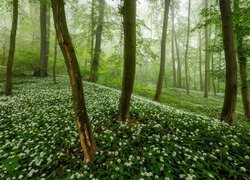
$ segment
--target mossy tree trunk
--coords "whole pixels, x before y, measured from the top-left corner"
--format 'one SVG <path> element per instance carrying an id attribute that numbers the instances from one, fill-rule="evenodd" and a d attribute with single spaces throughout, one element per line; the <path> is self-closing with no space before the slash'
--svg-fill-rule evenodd
<path id="1" fill-rule="evenodd" d="M 64 0 L 51 0 L 52 4 L 53 15 L 54 19 L 57 37 L 59 44 L 65 60 L 70 79 L 70 83 L 71 83 L 73 103 L 74 111 L 80 138 L 80 140 L 84 156 L 84 161 L 87 163 L 93 163 L 96 149 L 96 145 L 92 133 L 87 112 L 84 98 L 83 87 L 80 71 L 75 52 L 69 33 L 66 21 L 64 5 Z"/>
<path id="2" fill-rule="evenodd" d="M 136 61 L 136 1 L 134 0 L 124 0 L 123 14 L 124 24 L 123 22 L 124 28 L 124 58 L 123 75 L 123 79 L 122 88 L 119 107 L 118 118 L 120 120 L 125 121 L 128 117 L 129 119 L 129 110 L 131 97 L 133 89 L 135 75 Z"/>
<path id="3" fill-rule="evenodd" d="M 225 57 L 226 67 L 226 75 L 225 90 L 224 101 L 221 116 L 221 120 L 231 124 L 234 120 L 236 107 L 237 93 L 237 69 L 236 56 L 234 44 L 233 25 L 231 9 L 230 1 L 226 0 L 219 0 L 220 9 L 222 22 L 222 26 L 223 40 Z"/>
<path id="4" fill-rule="evenodd" d="M 154 98 L 155 101 L 160 101 L 161 94 L 162 90 L 163 81 L 165 73 L 165 67 L 166 49 L 166 38 L 167 34 L 168 18 L 170 4 L 170 0 L 165 0 L 164 18 L 163 23 L 162 35 L 161 46 L 161 51 L 160 64 L 160 68 L 158 78 L 156 92 Z"/>
<path id="5" fill-rule="evenodd" d="M 13 6 L 13 15 L 12 26 L 10 38 L 10 45 L 8 59 L 6 73 L 6 96 L 10 96 L 12 95 L 13 81 L 12 83 L 13 73 L 13 64 L 15 51 L 16 37 L 17 28 L 18 18 L 18 0 L 13 0 L 12 4 Z"/>
<path id="6" fill-rule="evenodd" d="M 101 49 L 102 36 L 103 24 L 104 14 L 105 4 L 105 0 L 99 0 L 99 14 L 98 25 L 96 30 L 96 34 L 95 49 L 94 56 L 92 60 L 91 70 L 90 77 L 90 81 L 93 82 L 97 82 L 98 78 L 98 72 L 99 64 Z"/>

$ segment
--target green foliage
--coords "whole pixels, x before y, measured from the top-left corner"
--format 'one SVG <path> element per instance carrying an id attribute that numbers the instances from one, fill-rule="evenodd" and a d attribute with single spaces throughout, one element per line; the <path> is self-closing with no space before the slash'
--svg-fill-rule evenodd
<path id="1" fill-rule="evenodd" d="M 116 113 L 120 96 L 118 90 L 84 82 L 88 112 L 98 148 L 94 165 L 83 165 L 83 158 L 76 126 L 72 113 L 71 93 L 68 79 L 64 77 L 58 77 L 60 84 L 52 85 L 52 80 L 27 77 L 14 79 L 15 95 L 10 98 L 4 96 L 0 97 L 0 139 L 1 143 L 0 150 L 0 179 L 14 178 L 18 179 L 27 178 L 37 179 L 41 178 L 50 179 L 108 179 L 113 178 L 118 179 L 158 179 L 202 178 L 207 179 L 215 178 L 219 179 L 242 178 L 248 178 L 250 172 L 249 167 L 250 160 L 249 156 L 250 152 L 250 129 L 240 125 L 229 125 L 214 119 L 192 114 L 163 105 L 138 96 L 133 97 L 131 109 L 133 119 L 125 122 L 118 122 L 113 119 Z M 4 87 L 2 81 L 0 87 Z"/>

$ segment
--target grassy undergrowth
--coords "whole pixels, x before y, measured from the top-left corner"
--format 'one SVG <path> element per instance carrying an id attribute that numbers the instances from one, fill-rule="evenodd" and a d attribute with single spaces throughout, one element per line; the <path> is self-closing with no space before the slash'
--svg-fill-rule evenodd
<path id="1" fill-rule="evenodd" d="M 14 79 L 14 97 L 4 97 L 2 91 L 0 98 L 0 179 L 44 179 L 159 179 L 209 179 L 213 178 L 220 179 L 238 178 L 247 179 L 250 174 L 250 140 L 250 130 L 242 125 L 230 126 L 215 119 L 189 113 L 160 104 L 138 96 L 133 96 L 131 111 L 134 119 L 126 122 L 117 122 L 113 118 L 117 111 L 119 99 L 119 92 L 113 89 L 84 82 L 88 110 L 98 149 L 96 156 L 96 161 L 94 165 L 85 165 L 82 161 L 83 157 L 81 150 L 75 123 L 72 113 L 71 95 L 68 79 L 60 76 L 58 85 L 53 85 L 51 79 L 45 78 L 40 79 L 28 77 Z M 3 90 L 3 80 L 0 84 L 0 89 Z"/>
<path id="2" fill-rule="evenodd" d="M 219 92 L 215 97 L 210 91 L 209 98 L 204 98 L 204 92 L 191 90 L 189 96 L 186 95 L 185 89 L 173 88 L 163 88 L 161 96 L 161 103 L 169 106 L 189 112 L 196 114 L 207 116 L 211 118 L 215 118 L 218 119 L 222 109 L 224 95 Z M 155 93 L 155 87 L 149 86 L 143 86 L 135 83 L 134 92 L 135 94 L 146 97 L 153 100 Z M 238 94 L 237 103 L 236 114 L 236 123 L 239 123 L 250 128 L 250 124 L 246 121 L 249 121 L 244 117 L 242 101 L 240 95 Z M 113 88 L 120 89 L 120 85 L 116 83 L 109 83 L 108 86 Z M 238 93 L 241 92 L 238 89 Z"/>

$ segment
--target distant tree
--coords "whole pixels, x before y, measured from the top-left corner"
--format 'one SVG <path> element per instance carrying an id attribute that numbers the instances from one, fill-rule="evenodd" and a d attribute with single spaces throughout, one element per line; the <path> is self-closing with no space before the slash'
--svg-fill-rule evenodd
<path id="1" fill-rule="evenodd" d="M 177 86 L 178 88 L 182 88 L 182 78 L 181 73 L 182 75 L 181 70 L 181 62 L 178 43 L 176 32 L 174 31 L 175 44 L 177 59 Z"/>
<path id="2" fill-rule="evenodd" d="M 173 87 L 177 87 L 177 78 L 176 73 L 175 58 L 175 28 L 174 13 L 174 4 L 172 0 L 171 9 L 171 13 L 172 29 L 171 45 L 172 54 L 172 58 L 173 74 Z"/>
<path id="3" fill-rule="evenodd" d="M 55 39 L 54 50 L 54 54 L 53 69 L 52 75 L 53 77 L 53 83 L 56 84 L 57 84 L 56 75 L 56 69 L 57 55 L 57 38 L 55 33 Z"/>
<path id="4" fill-rule="evenodd" d="M 186 90 L 186 94 L 189 95 L 189 85 L 190 87 L 189 83 L 188 68 L 188 52 L 189 46 L 190 30 L 190 16 L 191 4 L 191 0 L 189 0 L 188 3 L 188 20 L 187 35 L 186 47 L 185 56 L 185 74 Z"/>
<path id="5" fill-rule="evenodd" d="M 90 81 L 93 82 L 97 82 L 98 78 L 98 74 L 99 62 L 101 50 L 102 35 L 103 25 L 104 14 L 105 4 L 105 0 L 99 0 L 99 16 L 98 23 L 96 31 L 96 35 L 95 48 L 94 55 L 92 61 L 90 77 Z"/>
<path id="6" fill-rule="evenodd" d="M 129 110 L 131 97 L 133 89 L 135 75 L 136 59 L 136 1 L 134 0 L 124 0 L 123 12 L 124 26 L 124 59 L 123 74 L 123 78 L 121 94 L 119 108 L 118 119 L 124 121 L 128 118 L 129 118 Z"/>
<path id="7" fill-rule="evenodd" d="M 202 70 L 202 43 L 201 30 L 199 30 L 199 70 L 200 84 L 200 91 L 203 91 L 204 89 L 203 81 Z"/>
<path id="8" fill-rule="evenodd" d="M 41 0 L 40 3 L 40 26 L 41 32 L 40 51 L 40 59 L 38 67 L 35 72 L 34 75 L 36 76 L 40 76 L 42 77 L 47 76 L 48 72 L 47 71 L 48 66 L 49 48 L 50 27 L 50 6 L 48 2 L 44 0 Z"/>
<path id="9" fill-rule="evenodd" d="M 236 107 L 237 93 L 237 71 L 236 56 L 234 44 L 233 24 L 232 17 L 230 1 L 226 0 L 219 0 L 220 12 L 221 12 L 222 26 L 223 40 L 225 57 L 226 67 L 226 75 L 225 90 L 224 101 L 221 116 L 221 120 L 222 120 L 228 123 L 233 123 L 235 114 Z"/>
<path id="10" fill-rule="evenodd" d="M 209 37 L 208 26 L 206 23 L 205 28 L 205 77 L 204 84 L 205 82 L 204 91 L 204 97 L 206 98 L 208 97 L 209 85 L 209 72 L 210 68 L 208 67 L 210 67 L 209 58 L 210 60 L 208 48 L 209 46 Z M 205 7 L 207 10 L 208 6 L 208 0 L 205 0 Z M 207 16 L 206 17 L 207 19 Z"/>
<path id="11" fill-rule="evenodd" d="M 160 63 L 160 67 L 158 79 L 156 91 L 154 98 L 155 101 L 160 101 L 160 99 L 162 88 L 163 81 L 165 73 L 165 67 L 166 49 L 166 38 L 167 34 L 168 18 L 170 4 L 170 0 L 165 0 L 164 18 L 163 23 L 162 33 L 161 46 L 161 52 Z"/>
<path id="12" fill-rule="evenodd" d="M 10 38 L 10 45 L 8 59 L 7 65 L 6 78 L 6 96 L 11 96 L 12 94 L 13 82 L 12 84 L 13 72 L 13 64 L 15 51 L 16 39 L 17 26 L 18 20 L 18 0 L 13 0 L 12 4 L 13 6 L 13 13 L 12 26 Z"/>
<path id="13" fill-rule="evenodd" d="M 54 19 L 57 37 L 61 50 L 65 59 L 66 64 L 70 79 L 71 84 L 73 101 L 73 105 L 79 133 L 80 139 L 81 144 L 84 155 L 84 161 L 87 163 L 93 163 L 96 150 L 96 145 L 92 133 L 87 112 L 84 98 L 83 87 L 80 71 L 75 52 L 68 29 L 66 21 L 64 5 L 64 0 L 51 0 L 52 4 L 53 15 Z"/>
<path id="14" fill-rule="evenodd" d="M 243 42 L 243 38 L 248 35 L 250 34 L 249 31 L 250 31 L 249 27 L 246 27 L 240 23 L 240 20 L 236 21 L 235 31 L 236 33 L 237 47 L 237 51 L 240 74 L 241 86 L 241 91 L 243 106 L 245 117 L 248 119 L 250 119 L 250 105 L 248 88 L 247 77 L 247 68 L 246 70 L 247 64 L 247 59 L 245 50 Z M 234 0 L 234 10 L 235 14 L 239 16 L 239 15 L 243 16 L 241 15 L 245 14 L 240 12 L 239 0 Z"/>

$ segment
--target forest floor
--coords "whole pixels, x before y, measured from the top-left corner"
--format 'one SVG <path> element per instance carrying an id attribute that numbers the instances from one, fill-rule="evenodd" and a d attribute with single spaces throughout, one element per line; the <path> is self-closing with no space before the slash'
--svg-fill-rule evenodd
<path id="1" fill-rule="evenodd" d="M 7 97 L 3 96 L 4 80 L 0 78 L 0 179 L 14 178 L 19 179 L 35 178 L 56 179 L 155 179 L 189 179 L 204 178 L 209 179 L 250 178 L 250 129 L 241 122 L 231 126 L 210 117 L 195 114 L 154 102 L 142 96 L 133 96 L 131 110 L 134 119 L 126 122 L 117 122 L 113 118 L 117 111 L 119 100 L 120 91 L 110 88 L 85 82 L 84 86 L 88 111 L 98 149 L 94 166 L 83 164 L 83 158 L 72 110 L 71 95 L 68 78 L 59 76 L 59 84 L 53 85 L 51 78 L 37 78 L 24 76 L 14 78 L 14 97 Z M 215 105 L 211 103 L 204 106 L 216 108 L 221 102 L 217 101 Z M 195 109 L 201 107 L 195 103 L 187 105 Z M 198 95 L 197 101 L 203 99 Z M 182 97 L 178 94 L 174 96 Z"/>

